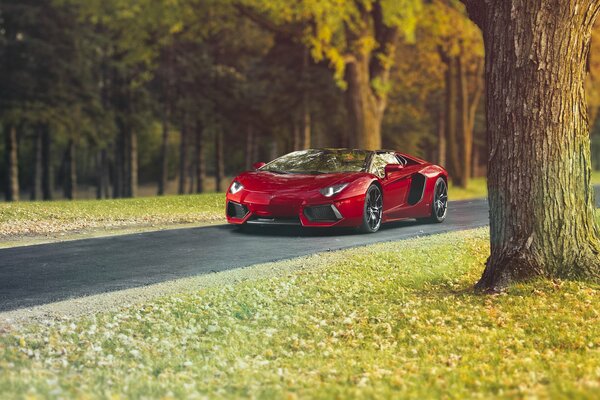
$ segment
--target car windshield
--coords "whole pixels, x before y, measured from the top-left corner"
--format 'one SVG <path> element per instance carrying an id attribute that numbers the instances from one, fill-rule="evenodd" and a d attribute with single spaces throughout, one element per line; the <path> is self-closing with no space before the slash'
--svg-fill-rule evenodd
<path id="1" fill-rule="evenodd" d="M 362 150 L 331 149 L 321 150 L 310 149 L 308 150 L 296 151 L 278 158 L 263 166 L 260 170 L 278 173 L 317 174 L 349 172 L 357 172 L 365 170 L 367 159 L 370 152 Z"/>

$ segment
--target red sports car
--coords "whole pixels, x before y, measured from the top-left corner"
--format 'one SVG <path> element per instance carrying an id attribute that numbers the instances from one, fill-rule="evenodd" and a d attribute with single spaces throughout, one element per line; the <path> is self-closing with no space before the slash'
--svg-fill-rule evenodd
<path id="1" fill-rule="evenodd" d="M 356 227 L 365 232 L 377 232 L 383 223 L 412 218 L 434 222 L 443 222 L 447 214 L 447 171 L 441 167 L 409 155 L 387 150 L 373 151 L 350 149 L 310 149 L 290 153 L 267 163 L 256 163 L 253 171 L 245 172 L 235 177 L 227 191 L 226 214 L 228 222 L 233 224 L 286 225 L 300 225 L 306 227 Z"/>

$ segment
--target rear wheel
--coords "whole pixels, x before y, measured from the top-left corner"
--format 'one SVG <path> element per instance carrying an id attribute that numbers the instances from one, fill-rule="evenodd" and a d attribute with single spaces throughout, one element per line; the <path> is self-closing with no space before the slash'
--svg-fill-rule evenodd
<path id="1" fill-rule="evenodd" d="M 443 222 L 446 218 L 447 214 L 448 196 L 448 190 L 446 181 L 441 177 L 439 177 L 436 182 L 433 195 L 432 201 L 431 212 L 431 216 L 427 218 L 418 219 L 423 222 L 434 223 L 439 223 Z"/>
<path id="2" fill-rule="evenodd" d="M 382 220 L 383 200 L 381 189 L 376 185 L 371 185 L 366 192 L 363 215 L 363 222 L 359 228 L 360 231 L 366 233 L 373 233 L 378 231 L 381 225 Z"/>

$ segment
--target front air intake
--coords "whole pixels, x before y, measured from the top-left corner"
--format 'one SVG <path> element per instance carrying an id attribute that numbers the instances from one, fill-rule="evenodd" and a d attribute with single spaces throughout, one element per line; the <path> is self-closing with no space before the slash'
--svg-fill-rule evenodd
<path id="1" fill-rule="evenodd" d="M 227 215 L 231 218 L 235 218 L 242 219 L 247 215 L 248 211 L 247 207 L 241 204 L 229 201 L 227 207 Z"/>
<path id="2" fill-rule="evenodd" d="M 321 206 L 308 207 L 304 209 L 304 213 L 308 220 L 312 222 L 329 222 L 336 221 L 342 218 L 342 216 L 334 205 L 323 205 Z"/>

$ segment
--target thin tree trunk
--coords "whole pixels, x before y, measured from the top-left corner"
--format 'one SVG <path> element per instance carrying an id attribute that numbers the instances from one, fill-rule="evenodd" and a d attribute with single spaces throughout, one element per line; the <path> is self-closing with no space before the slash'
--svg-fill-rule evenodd
<path id="1" fill-rule="evenodd" d="M 192 153 L 190 158 L 190 162 L 188 166 L 188 177 L 189 175 L 188 184 L 188 193 L 191 194 L 196 192 L 195 186 L 197 179 L 196 175 L 197 171 L 198 156 L 195 150 L 197 147 L 196 143 L 197 137 L 196 132 L 190 130 L 189 134 L 189 147 Z"/>
<path id="2" fill-rule="evenodd" d="M 223 147 L 223 135 L 218 129 L 215 133 L 215 188 L 216 192 L 220 192 L 222 188 L 222 180 L 224 176 L 224 170 Z"/>
<path id="3" fill-rule="evenodd" d="M 18 162 L 18 152 L 17 131 L 14 125 L 10 124 L 5 127 L 5 144 L 6 166 L 7 179 L 6 180 L 6 201 L 19 201 L 19 182 L 18 171 L 19 167 Z"/>
<path id="4" fill-rule="evenodd" d="M 180 134 L 180 158 L 179 173 L 179 177 L 178 194 L 185 194 L 187 179 L 187 130 L 186 117 L 184 116 L 182 120 Z"/>
<path id="5" fill-rule="evenodd" d="M 247 171 L 251 170 L 252 166 L 256 161 L 251 157 L 253 157 L 254 135 L 254 131 L 252 125 L 248 124 L 247 128 L 246 141 L 245 167 Z"/>
<path id="6" fill-rule="evenodd" d="M 118 198 L 123 197 L 123 187 L 124 179 L 125 161 L 124 152 L 125 142 L 122 130 L 119 130 L 116 140 L 114 148 L 114 155 L 115 163 L 114 161 L 113 182 L 113 197 Z"/>
<path id="7" fill-rule="evenodd" d="M 600 1 L 582 0 L 554 0 L 551 5 L 524 0 L 482 2 L 467 0 L 469 14 L 483 30 L 486 50 L 487 120 L 489 155 L 488 186 L 489 191 L 491 255 L 477 287 L 486 290 L 497 290 L 515 281 L 531 279 L 536 276 L 600 280 L 600 243 L 595 222 L 594 192 L 591 183 L 591 170 L 589 130 L 584 92 L 584 79 L 592 26 L 600 8 Z"/>
<path id="8" fill-rule="evenodd" d="M 308 47 L 304 45 L 303 50 L 302 79 L 303 81 L 302 102 L 302 148 L 307 149 L 311 148 L 311 120 L 309 95 L 309 58 L 310 56 Z"/>
<path id="9" fill-rule="evenodd" d="M 446 164 L 452 181 L 456 184 L 460 184 L 460 170 L 458 148 L 457 117 L 457 98 L 456 57 L 450 56 L 445 59 L 447 67 L 445 80 L 446 84 L 445 95 L 446 93 L 445 106 L 445 111 L 446 121 L 445 125 L 446 135 Z"/>
<path id="10" fill-rule="evenodd" d="M 471 175 L 473 133 L 470 125 L 469 110 L 469 96 L 468 91 L 466 69 L 464 63 L 464 59 L 463 55 L 459 55 L 456 59 L 458 86 L 458 104 L 459 108 L 458 117 L 459 124 L 458 128 L 459 146 L 459 169 L 458 174 L 459 178 L 456 183 L 462 188 L 466 188 Z"/>
<path id="11" fill-rule="evenodd" d="M 138 140 L 137 131 L 129 127 L 129 149 L 128 153 L 129 159 L 128 178 L 128 197 L 137 197 L 138 181 Z"/>
<path id="12" fill-rule="evenodd" d="M 42 193 L 42 130 L 39 126 L 36 130 L 34 140 L 34 166 L 32 184 L 31 196 L 31 200 L 40 200 Z"/>
<path id="13" fill-rule="evenodd" d="M 76 155 L 75 153 L 76 149 L 74 140 L 70 139 L 67 145 L 65 156 L 65 171 L 64 192 L 65 198 L 72 200 L 76 198 L 77 183 L 76 162 Z"/>
<path id="14" fill-rule="evenodd" d="M 301 149 L 302 148 L 301 133 L 301 129 L 300 125 L 296 120 L 296 118 L 294 118 L 292 123 L 293 141 L 293 151 L 296 151 Z"/>
<path id="15" fill-rule="evenodd" d="M 103 150 L 98 150 L 95 157 L 96 161 L 95 168 L 96 166 L 96 199 L 104 199 L 104 184 L 103 186 L 104 165 L 102 155 Z"/>
<path id="16" fill-rule="evenodd" d="M 438 165 L 445 166 L 446 164 L 446 151 L 447 153 L 446 144 L 446 126 L 445 128 L 446 119 L 444 109 L 445 108 L 441 107 L 440 108 L 438 119 L 438 136 L 437 157 Z"/>
<path id="17" fill-rule="evenodd" d="M 201 193 L 203 192 L 205 177 L 205 168 L 204 145 L 204 138 L 203 136 L 204 132 L 204 128 L 202 123 L 199 119 L 196 122 L 196 141 L 195 145 L 196 161 L 196 192 Z"/>
<path id="18" fill-rule="evenodd" d="M 161 167 L 160 174 L 158 182 L 158 195 L 164 195 L 166 192 L 168 181 L 168 147 L 169 125 L 169 118 L 168 113 L 166 110 L 163 114 L 162 125 L 162 139 L 160 153 L 160 161 Z"/>
<path id="19" fill-rule="evenodd" d="M 49 126 L 45 123 L 42 128 L 42 192 L 44 200 L 52 200 L 53 196 L 53 189 L 54 185 L 53 178 L 53 170 L 51 154 L 51 136 Z"/>

